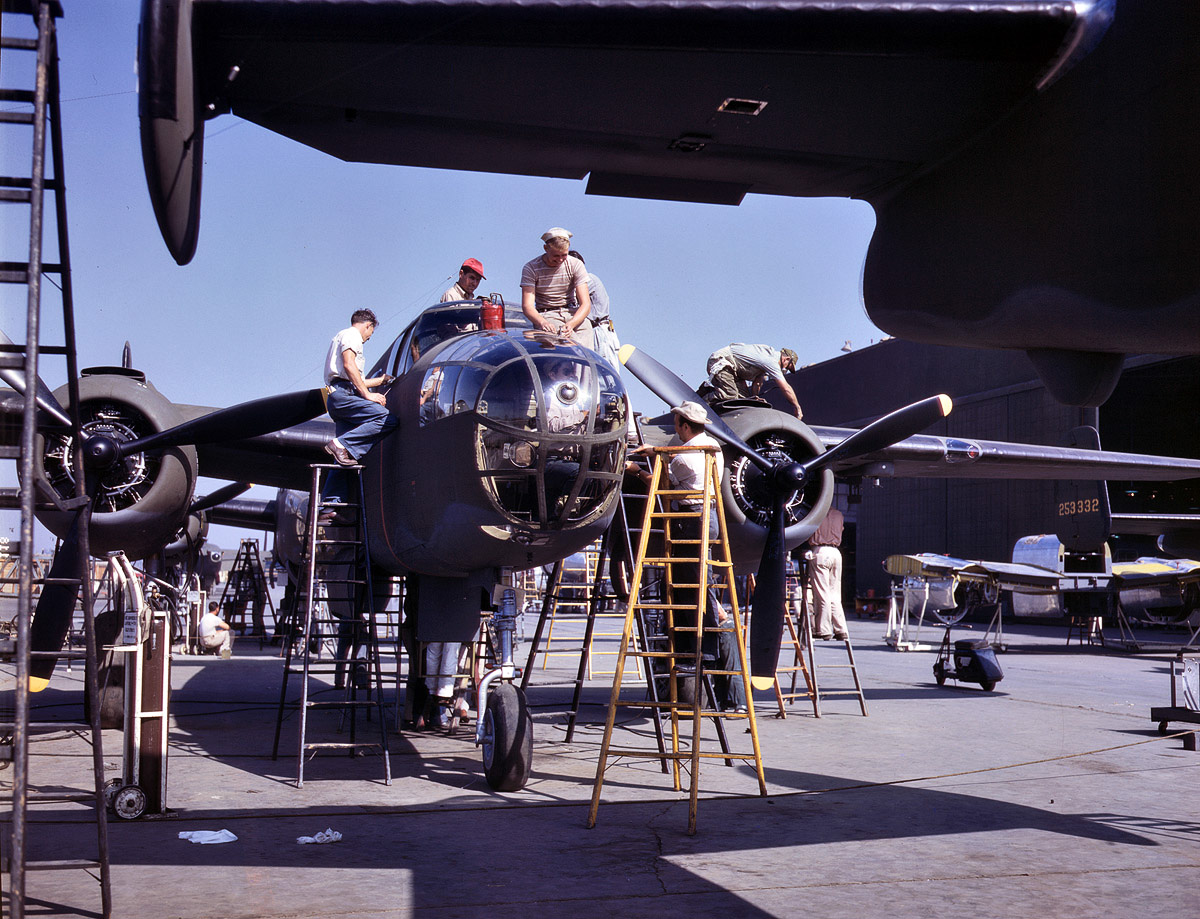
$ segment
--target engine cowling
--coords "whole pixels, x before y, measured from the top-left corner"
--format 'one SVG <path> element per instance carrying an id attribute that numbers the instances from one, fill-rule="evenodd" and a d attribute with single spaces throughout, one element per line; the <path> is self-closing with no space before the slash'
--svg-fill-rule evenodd
<path id="1" fill-rule="evenodd" d="M 184 523 L 196 482 L 198 464 L 195 448 L 186 446 L 130 455 L 99 474 L 99 492 L 94 507 L 89 535 L 91 553 L 97 557 L 119 549 L 135 560 L 154 554 L 173 539 Z M 120 368 L 96 368 L 84 371 L 79 381 L 80 412 L 84 434 L 102 434 L 121 444 L 174 426 L 183 420 L 175 406 L 161 394 L 139 372 Z M 74 477 L 70 461 L 73 439 L 69 434 L 39 437 L 38 448 L 42 460 L 36 471 L 41 484 L 68 498 L 74 491 Z M 65 536 L 71 515 L 54 510 L 38 510 L 38 520 L 57 536 Z M 54 393 L 64 405 L 69 397 L 65 385 Z"/>
<path id="2" fill-rule="evenodd" d="M 722 489 L 726 521 L 732 555 L 739 570 L 753 570 L 757 568 L 766 538 L 771 511 L 771 500 L 765 489 L 761 470 L 751 460 L 726 449 L 726 469 Z M 721 412 L 722 419 L 748 444 L 770 460 L 803 462 L 825 451 L 823 445 L 811 428 L 792 416 L 773 409 L 751 405 L 737 405 Z M 831 507 L 834 493 L 834 474 L 828 469 L 822 471 L 791 497 L 786 506 L 785 544 L 790 549 L 802 544 L 819 526 Z"/>

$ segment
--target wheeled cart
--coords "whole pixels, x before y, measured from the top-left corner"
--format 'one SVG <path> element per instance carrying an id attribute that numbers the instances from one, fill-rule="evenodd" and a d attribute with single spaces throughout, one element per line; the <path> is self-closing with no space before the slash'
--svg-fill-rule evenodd
<path id="1" fill-rule="evenodd" d="M 1158 722 L 1158 731 L 1162 734 L 1168 733 L 1170 722 L 1200 724 L 1200 655 L 1186 655 L 1181 651 L 1171 662 L 1170 682 L 1171 688 L 1171 706 L 1151 708 L 1151 720 Z M 1197 750 L 1197 734 L 1193 732 L 1185 735 L 1183 741 L 1185 749 L 1193 751 Z"/>
<path id="2" fill-rule="evenodd" d="M 1003 672 L 996 658 L 994 650 L 986 639 L 964 639 L 955 641 L 952 649 L 950 637 L 951 628 L 947 626 L 933 669 L 935 680 L 940 687 L 948 678 L 963 682 L 972 682 L 980 684 L 984 691 L 990 692 L 1003 677 Z"/>

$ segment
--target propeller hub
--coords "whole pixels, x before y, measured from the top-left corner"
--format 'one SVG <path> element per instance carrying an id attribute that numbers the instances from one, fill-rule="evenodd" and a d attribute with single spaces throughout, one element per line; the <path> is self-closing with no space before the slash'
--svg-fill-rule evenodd
<path id="1" fill-rule="evenodd" d="M 85 464 L 90 468 L 96 470 L 106 470 L 115 465 L 121 458 L 120 448 L 116 440 L 104 434 L 90 433 L 85 438 L 83 444 L 83 455 Z"/>
<path id="2" fill-rule="evenodd" d="M 785 495 L 800 490 L 804 485 L 806 478 L 806 471 L 803 464 L 794 462 L 782 463 L 774 467 L 771 473 L 772 486 L 776 493 Z"/>

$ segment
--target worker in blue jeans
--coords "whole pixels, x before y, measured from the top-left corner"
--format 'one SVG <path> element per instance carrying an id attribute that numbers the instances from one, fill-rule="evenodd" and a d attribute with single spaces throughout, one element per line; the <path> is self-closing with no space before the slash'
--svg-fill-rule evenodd
<path id="1" fill-rule="evenodd" d="M 363 346 L 372 336 L 378 324 L 375 314 L 370 309 L 359 309 L 352 314 L 350 326 L 336 334 L 331 342 L 325 362 L 324 377 L 327 390 L 326 408 L 335 425 L 335 437 L 325 444 L 325 449 L 340 466 L 357 465 L 375 443 L 396 427 L 400 419 L 388 411 L 384 394 L 371 391 L 376 387 L 390 383 L 394 378 L 385 373 L 370 379 L 364 378 L 365 364 Z M 348 498 L 348 481 L 346 475 L 335 472 L 329 476 L 324 491 L 325 502 L 345 502 Z M 336 512 L 327 510 L 318 522 L 324 525 L 333 522 Z"/>

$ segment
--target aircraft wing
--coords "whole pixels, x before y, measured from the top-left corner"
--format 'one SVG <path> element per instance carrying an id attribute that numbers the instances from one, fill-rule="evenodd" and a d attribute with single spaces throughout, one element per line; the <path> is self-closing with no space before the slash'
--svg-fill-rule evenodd
<path id="1" fill-rule="evenodd" d="M 1055 396 L 1068 404 L 1099 405 L 1116 385 L 1124 352 L 1200 351 L 1200 265 L 1191 242 L 1200 235 L 1200 188 L 1191 171 L 1200 132 L 1194 101 L 1200 82 L 1193 51 L 1200 42 L 1200 6 L 1190 0 L 610 0 L 146 0 L 138 69 L 143 152 L 152 200 L 168 246 L 180 264 L 190 261 L 197 242 L 204 120 L 228 112 L 346 160 L 583 179 L 592 193 L 736 205 L 748 193 L 853 196 L 871 202 L 878 220 L 863 274 L 864 303 L 873 321 L 889 334 L 929 343 L 1026 349 Z"/>
<path id="2" fill-rule="evenodd" d="M 1070 479 L 1168 481 L 1200 477 L 1200 460 L 1096 450 L 926 435 L 916 435 L 875 453 L 834 464 L 834 471 L 841 476 L 969 478 L 1066 480 Z M 844 440 L 852 431 L 848 429 L 813 426 L 827 449 Z"/>
<path id="3" fill-rule="evenodd" d="M 1061 574 L 1033 565 L 1026 564 L 968 560 L 934 554 L 920 554 L 888 556 L 884 563 L 885 570 L 894 576 L 933 579 L 952 577 L 968 581 L 995 582 L 1001 589 L 1046 590 L 1056 590 L 1061 582 Z"/>

